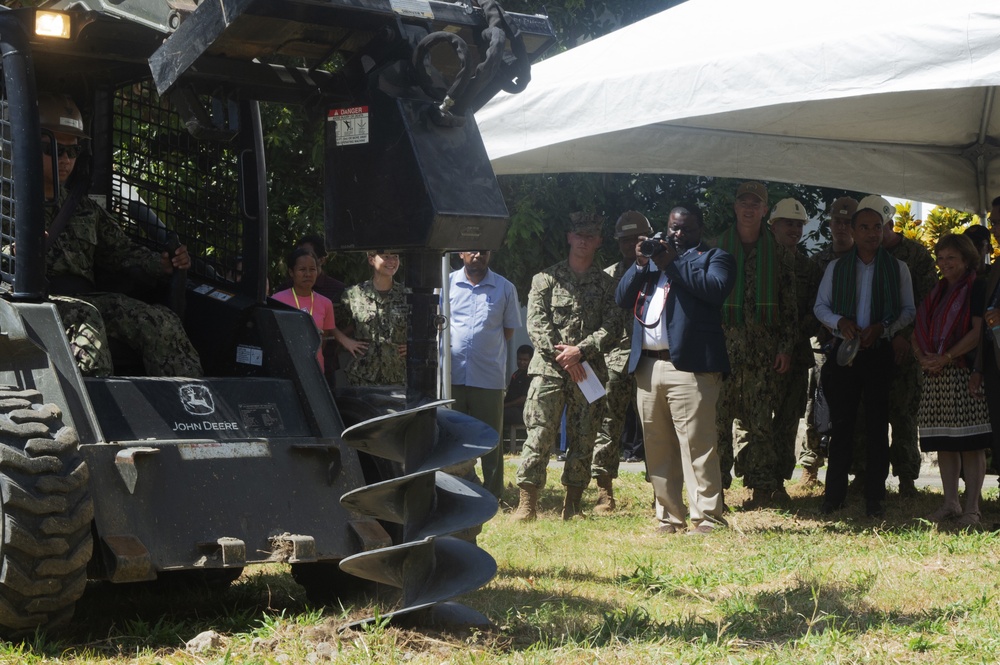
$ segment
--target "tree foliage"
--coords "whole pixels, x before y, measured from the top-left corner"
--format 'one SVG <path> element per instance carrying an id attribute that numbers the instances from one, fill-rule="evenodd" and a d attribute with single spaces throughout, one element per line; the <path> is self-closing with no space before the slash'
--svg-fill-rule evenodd
<path id="1" fill-rule="evenodd" d="M 323 174 L 324 122 L 310 116 L 299 106 L 286 107 L 276 104 L 262 105 L 262 123 L 264 127 L 264 141 L 269 179 L 269 229 L 270 283 L 275 286 L 285 280 L 283 257 L 290 251 L 297 240 L 307 233 L 324 235 L 323 210 Z M 327 272 L 350 284 L 362 281 L 370 277 L 370 270 L 363 252 L 332 254 L 324 267 Z"/>
<path id="2" fill-rule="evenodd" d="M 671 208 L 682 203 L 698 205 L 705 215 L 705 239 L 716 237 L 734 221 L 735 191 L 741 179 L 659 174 L 550 174 L 538 175 L 503 176 L 499 179 L 512 219 L 503 249 L 495 254 L 493 266 L 515 284 L 523 300 L 526 296 L 532 274 L 566 257 L 569 214 L 579 209 L 606 215 L 605 240 L 596 260 L 602 267 L 620 260 L 618 249 L 612 238 L 614 222 L 625 210 L 638 210 L 648 217 L 654 230 L 665 230 Z M 842 190 L 780 183 L 764 183 L 768 185 L 770 205 L 785 197 L 797 198 L 804 205 L 811 217 L 823 215 L 830 200 L 846 194 L 858 197 L 857 193 Z"/>
<path id="3" fill-rule="evenodd" d="M 929 251 L 933 252 L 935 244 L 945 235 L 952 233 L 962 233 L 971 226 L 982 224 L 980 216 L 971 213 L 941 206 L 936 206 L 928 212 L 925 221 L 914 216 L 910 202 L 896 204 L 895 229 L 906 237 L 921 242 Z M 993 252 L 994 259 L 1000 256 L 1000 248 L 995 248 Z"/>

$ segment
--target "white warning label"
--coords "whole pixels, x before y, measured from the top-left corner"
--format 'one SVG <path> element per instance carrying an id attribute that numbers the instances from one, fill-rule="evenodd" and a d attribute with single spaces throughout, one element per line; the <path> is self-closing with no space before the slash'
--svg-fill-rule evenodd
<path id="1" fill-rule="evenodd" d="M 261 347 L 242 345 L 238 345 L 237 350 L 236 359 L 237 363 L 258 366 L 262 366 L 263 355 Z"/>
<path id="2" fill-rule="evenodd" d="M 337 146 L 369 143 L 369 106 L 359 106 L 342 109 L 330 109 L 328 113 L 328 122 L 335 122 L 335 138 Z"/>
<path id="3" fill-rule="evenodd" d="M 390 0 L 390 4 L 394 12 L 402 16 L 406 16 L 433 19 L 434 15 L 429 2 L 426 0 Z"/>

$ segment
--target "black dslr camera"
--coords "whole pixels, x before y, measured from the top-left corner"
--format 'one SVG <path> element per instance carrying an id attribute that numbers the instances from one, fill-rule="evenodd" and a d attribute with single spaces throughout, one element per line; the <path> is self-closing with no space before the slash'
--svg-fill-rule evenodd
<path id="1" fill-rule="evenodd" d="M 676 250 L 675 241 L 673 237 L 668 235 L 662 231 L 656 233 L 651 237 L 641 242 L 640 247 L 640 254 L 647 258 L 651 258 L 666 250 L 660 241 L 665 240 L 670 246 Z"/>

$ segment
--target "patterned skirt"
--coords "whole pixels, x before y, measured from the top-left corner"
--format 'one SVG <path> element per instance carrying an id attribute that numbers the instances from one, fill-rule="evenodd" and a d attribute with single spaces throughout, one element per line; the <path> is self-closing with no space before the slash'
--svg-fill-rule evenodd
<path id="1" fill-rule="evenodd" d="M 970 369 L 949 365 L 938 375 L 924 374 L 922 395 L 918 413 L 920 447 L 923 452 L 941 451 L 958 452 L 990 448 L 992 441 L 991 428 L 985 399 L 977 399 L 970 395 L 968 388 Z"/>

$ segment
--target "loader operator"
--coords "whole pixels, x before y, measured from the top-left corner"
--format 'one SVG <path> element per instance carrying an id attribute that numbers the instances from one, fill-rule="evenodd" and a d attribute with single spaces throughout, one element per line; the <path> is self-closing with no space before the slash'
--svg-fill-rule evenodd
<path id="1" fill-rule="evenodd" d="M 76 362 L 84 376 L 109 376 L 113 370 L 108 338 L 119 340 L 131 348 L 141 357 L 147 375 L 197 377 L 202 375 L 199 357 L 187 336 L 179 317 L 165 306 L 148 304 L 120 293 L 96 291 L 94 265 L 136 270 L 161 280 L 176 269 L 188 269 L 190 258 L 183 244 L 171 256 L 166 252 L 160 254 L 140 245 L 129 238 L 115 218 L 80 191 L 75 192 L 66 185 L 82 149 L 81 140 L 88 140 L 80 110 L 68 95 L 41 93 L 38 98 L 45 194 L 47 201 L 54 199 L 53 168 L 57 168 L 60 186 L 57 202 L 46 211 L 46 270 L 50 293 L 63 321 Z"/>

